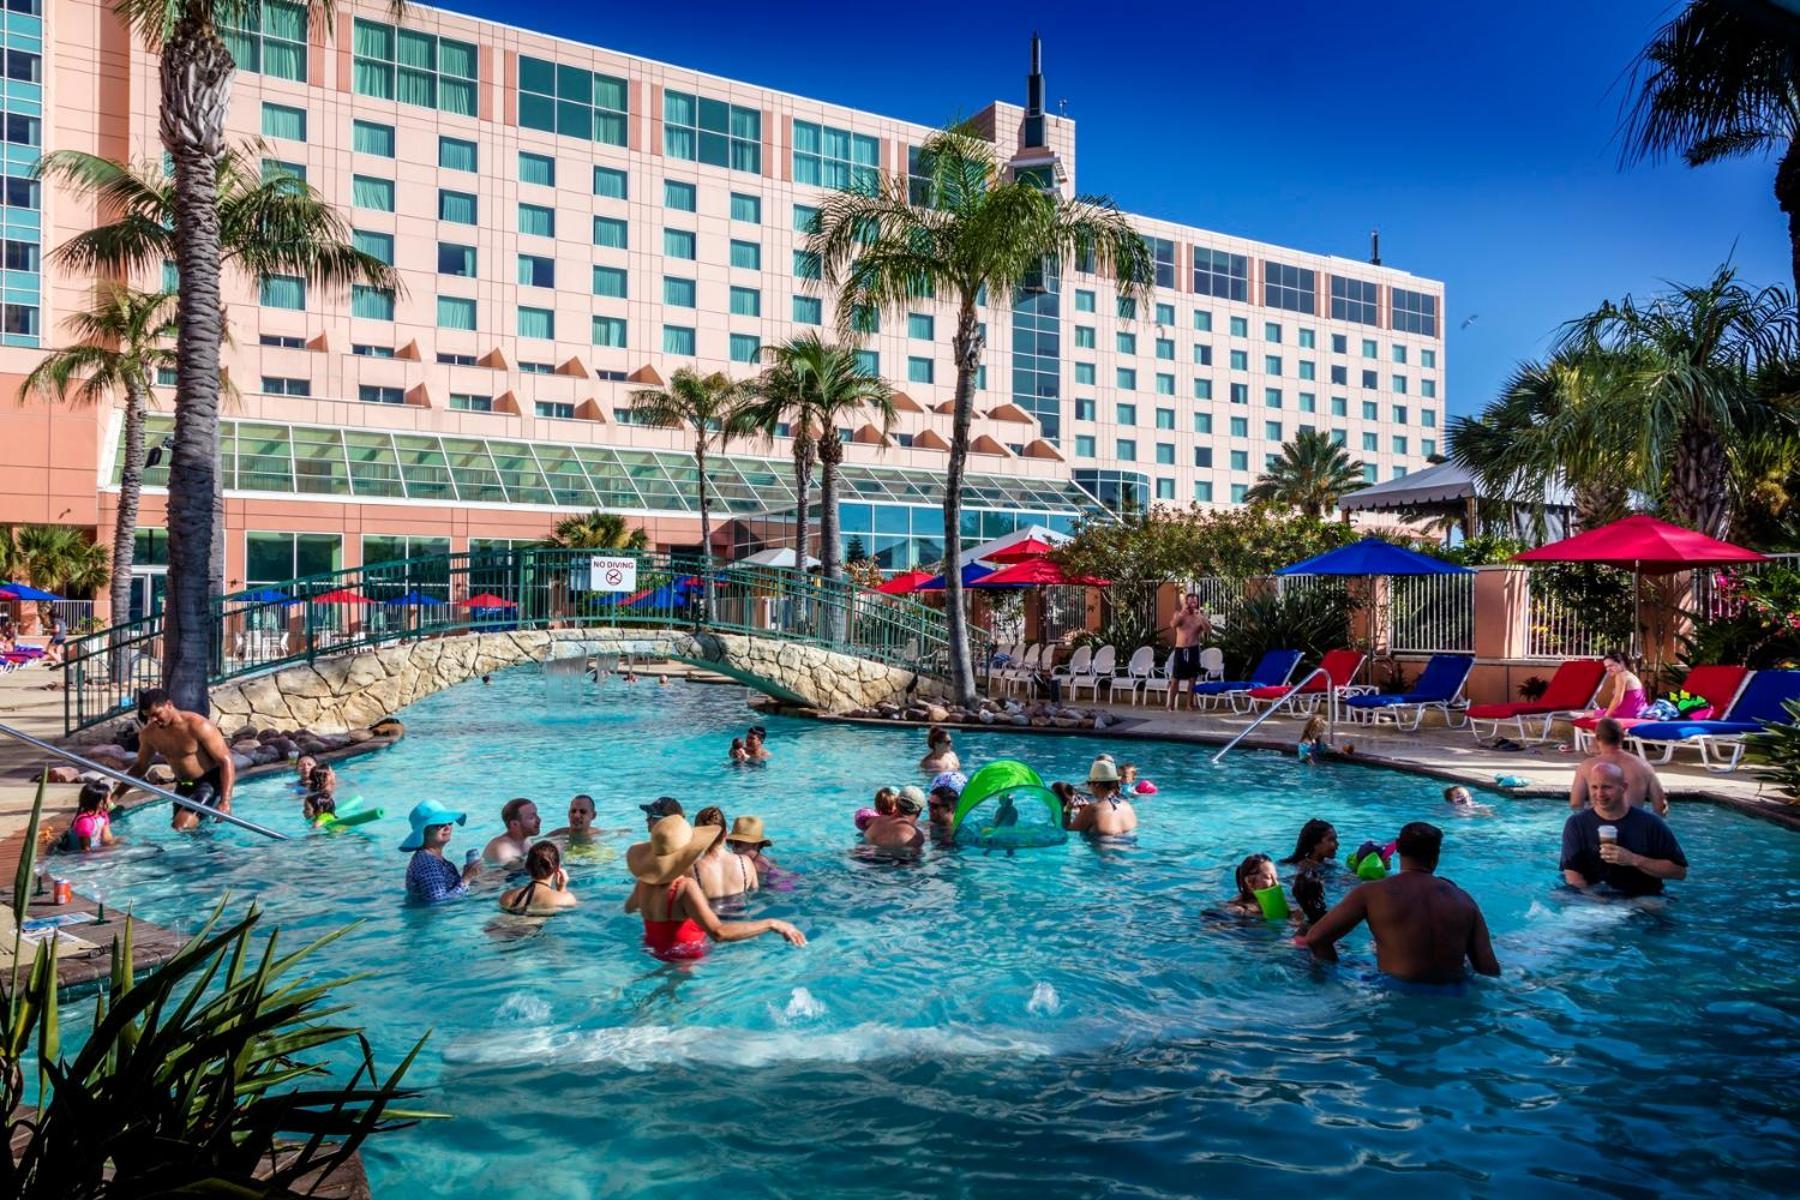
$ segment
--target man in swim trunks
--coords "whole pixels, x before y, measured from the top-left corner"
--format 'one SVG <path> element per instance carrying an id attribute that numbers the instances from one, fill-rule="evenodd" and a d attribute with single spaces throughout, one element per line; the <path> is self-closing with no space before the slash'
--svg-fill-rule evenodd
<path id="1" fill-rule="evenodd" d="M 149 688 L 140 692 L 136 709 L 140 724 L 138 756 L 126 773 L 142 778 L 154 756 L 160 753 L 177 778 L 170 791 L 221 812 L 230 812 L 235 770 L 227 744 L 217 726 L 201 714 L 179 710 L 163 688 Z M 172 815 L 172 827 L 180 832 L 198 827 L 200 815 L 177 804 Z M 122 783 L 114 787 L 114 799 L 130 788 Z"/>
<path id="2" fill-rule="evenodd" d="M 1604 718 L 1597 722 L 1594 731 L 1594 755 L 1576 767 L 1570 793 L 1570 808 L 1579 810 L 1588 804 L 1594 788 L 1593 770 L 1603 763 L 1616 766 L 1625 777 L 1627 802 L 1634 807 L 1650 803 L 1659 816 L 1666 816 L 1669 807 L 1665 792 L 1652 766 L 1640 755 L 1623 749 L 1624 730 L 1615 719 Z"/>
<path id="3" fill-rule="evenodd" d="M 1442 831 L 1426 822 L 1412 822 L 1400 829 L 1397 845 L 1401 866 L 1396 874 L 1357 886 L 1308 930 L 1303 942 L 1322 961 L 1337 962 L 1336 943 L 1366 919 L 1374 939 L 1378 966 L 1383 973 L 1408 982 L 1440 984 L 1455 982 L 1465 977 L 1465 963 L 1479 974 L 1497 976 L 1500 972 L 1484 917 L 1475 901 L 1452 882 L 1434 876 L 1442 841 Z"/>
<path id="4" fill-rule="evenodd" d="M 1600 887 L 1629 896 L 1660 894 L 1665 880 L 1684 880 L 1689 865 L 1677 840 L 1662 819 L 1645 808 L 1628 803 L 1628 783 L 1624 772 L 1616 763 L 1600 762 L 1590 772 L 1592 807 L 1574 813 L 1565 823 L 1560 864 L 1567 884 L 1580 888 Z"/>
<path id="5" fill-rule="evenodd" d="M 1212 627 L 1209 617 L 1201 608 L 1198 594 L 1188 593 L 1183 605 L 1176 613 L 1170 625 L 1174 649 L 1170 672 L 1173 683 L 1168 690 L 1167 707 L 1171 710 L 1177 707 L 1179 697 L 1184 691 L 1191 692 L 1191 684 L 1201 673 L 1200 662 L 1201 640 L 1212 635 Z"/>
<path id="6" fill-rule="evenodd" d="M 1114 837 L 1135 832 L 1138 823 L 1134 808 L 1121 796 L 1118 770 L 1111 757 L 1103 755 L 1092 762 L 1087 782 L 1094 799 L 1092 803 L 1070 808 L 1065 806 L 1065 822 L 1068 830 L 1098 837 Z"/>
<path id="7" fill-rule="evenodd" d="M 524 859 L 541 828 L 541 819 L 534 803 L 527 798 L 516 798 L 506 802 L 501 811 L 505 832 L 492 839 L 483 850 L 482 858 L 488 865 L 507 867 Z"/>

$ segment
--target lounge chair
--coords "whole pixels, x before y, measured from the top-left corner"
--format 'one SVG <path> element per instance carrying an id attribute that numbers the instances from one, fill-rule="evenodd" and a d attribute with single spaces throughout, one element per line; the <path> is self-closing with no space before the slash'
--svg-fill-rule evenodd
<path id="1" fill-rule="evenodd" d="M 1263 703 L 1273 708 L 1292 697 L 1291 711 L 1310 713 L 1316 709 L 1319 700 L 1331 689 L 1342 699 L 1363 690 L 1374 691 L 1364 685 L 1354 685 L 1353 680 L 1367 659 L 1365 652 L 1349 649 L 1327 651 L 1321 660 L 1320 667 L 1299 685 L 1284 685 L 1254 688 L 1243 696 L 1251 710 Z"/>
<path id="2" fill-rule="evenodd" d="M 1270 650 L 1265 653 L 1246 680 L 1217 680 L 1196 683 L 1192 689 L 1196 704 L 1235 704 L 1234 696 L 1262 687 L 1276 687 L 1286 685 L 1302 658 L 1302 652 L 1297 650 Z"/>
<path id="3" fill-rule="evenodd" d="M 1548 740 L 1552 724 L 1559 716 L 1573 719 L 1578 713 L 1589 709 L 1606 672 L 1600 660 L 1566 660 L 1556 670 L 1539 701 L 1473 705 L 1466 714 L 1475 737 L 1498 736 L 1501 726 L 1510 723 L 1515 726 L 1521 740 Z M 1526 729 L 1529 717 L 1535 732 Z M 1481 728 L 1482 723 L 1488 725 L 1485 733 Z"/>
<path id="4" fill-rule="evenodd" d="M 1720 718 L 1729 712 L 1753 672 L 1743 666 L 1700 665 L 1692 667 L 1682 685 L 1682 689 L 1707 700 L 1710 712 L 1704 719 Z M 1590 715 L 1576 718 L 1572 723 L 1575 748 L 1584 752 L 1593 741 L 1593 730 L 1601 718 Z M 1652 718 L 1614 719 L 1627 732 L 1637 726 L 1651 723 Z"/>
<path id="5" fill-rule="evenodd" d="M 1368 724 L 1378 724 L 1390 718 L 1397 728 L 1407 731 L 1418 730 L 1426 711 L 1434 709 L 1442 713 L 1447 727 L 1459 727 L 1462 721 L 1452 719 L 1453 711 L 1458 710 L 1461 694 L 1473 665 L 1473 656 L 1464 654 L 1439 654 L 1432 657 L 1410 690 L 1404 693 L 1352 696 L 1345 702 L 1347 714 L 1353 719 Z"/>
<path id="6" fill-rule="evenodd" d="M 1633 726 L 1627 740 L 1648 756 L 1653 747 L 1660 752 L 1655 762 L 1668 762 L 1677 749 L 1691 747 L 1698 750 L 1703 767 L 1718 774 L 1736 770 L 1746 749 L 1745 736 L 1762 731 L 1768 724 L 1789 722 L 1793 719 L 1784 706 L 1786 701 L 1800 700 L 1800 670 L 1765 670 L 1756 672 L 1722 720 L 1650 722 Z M 1713 765 L 1716 754 L 1721 765 Z"/>

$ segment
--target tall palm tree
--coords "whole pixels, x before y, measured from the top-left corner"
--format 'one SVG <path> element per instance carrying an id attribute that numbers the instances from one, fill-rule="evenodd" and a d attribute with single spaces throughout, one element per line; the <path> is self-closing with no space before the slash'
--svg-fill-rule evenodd
<path id="1" fill-rule="evenodd" d="M 826 284 L 837 289 L 837 325 L 849 333 L 868 312 L 909 310 L 921 300 L 942 294 L 957 310 L 952 347 L 957 373 L 945 504 L 946 600 L 951 680 L 958 702 L 972 705 L 976 697 L 960 574 L 961 490 L 969 447 L 975 383 L 984 355 L 984 327 L 977 313 L 978 296 L 1010 301 L 1016 290 L 1038 290 L 1045 275 L 1061 272 L 1061 264 L 1089 258 L 1096 269 L 1113 275 L 1122 296 L 1148 304 L 1155 276 L 1150 248 L 1108 198 L 1066 198 L 1027 179 L 1008 177 L 992 143 L 966 123 L 932 135 L 921 148 L 918 178 L 886 177 L 873 186 L 836 192 L 825 199 L 807 245 Z"/>
<path id="2" fill-rule="evenodd" d="M 1793 279 L 1800 290 L 1800 147 L 1800 19 L 1768 0 L 1692 0 L 1661 28 L 1638 57 L 1623 123 L 1624 161 L 1660 160 L 1675 152 L 1693 167 L 1746 155 L 1780 155 L 1773 188 L 1780 210 L 1787 216 Z"/>
<path id="3" fill-rule="evenodd" d="M 110 621 L 118 629 L 130 622 L 131 573 L 145 459 L 144 430 L 150 394 L 159 368 L 174 367 L 174 295 L 165 292 L 145 293 L 110 281 L 97 286 L 92 307 L 67 319 L 66 325 L 79 341 L 44 358 L 25 379 L 20 395 L 32 393 L 52 399 L 72 397 L 86 403 L 108 402 L 116 394 L 125 399 L 125 446 L 112 549 Z"/>
<path id="4" fill-rule="evenodd" d="M 810 551 L 810 509 L 812 473 L 818 459 L 818 439 L 810 410 L 808 380 L 797 370 L 784 368 L 782 351 L 787 347 L 768 346 L 762 351 L 771 364 L 761 375 L 745 384 L 746 402 L 738 413 L 744 437 L 758 437 L 771 442 L 784 434 L 789 438 L 793 463 L 796 504 L 793 543 L 796 570 L 804 572 Z"/>
<path id="5" fill-rule="evenodd" d="M 1364 465 L 1354 459 L 1326 433 L 1303 429 L 1294 440 L 1283 445 L 1281 458 L 1269 468 L 1247 492 L 1247 499 L 1255 503 L 1270 503 L 1292 506 L 1317 519 L 1335 508 L 1342 496 L 1365 485 Z"/>
<path id="6" fill-rule="evenodd" d="M 595 509 L 583 514 L 567 517 L 557 523 L 548 541 L 551 546 L 570 549 L 623 549 L 642 550 L 648 546 L 648 537 L 641 528 L 632 528 L 623 516 Z"/>
<path id="7" fill-rule="evenodd" d="M 150 46 L 162 49 L 162 137 L 176 168 L 172 179 L 152 165 L 128 165 L 80 152 L 54 151 L 40 163 L 39 173 L 98 203 L 106 221 L 57 248 L 54 258 L 69 268 L 124 274 L 143 272 L 174 260 L 178 270 L 176 407 L 168 495 L 169 569 L 164 615 L 164 681 L 181 707 L 207 711 L 206 679 L 212 652 L 211 597 L 222 592 L 222 496 L 217 468 L 221 395 L 220 350 L 227 334 L 219 281 L 226 266 L 240 270 L 258 282 L 274 274 L 294 274 L 327 289 L 360 282 L 400 289 L 395 269 L 351 245 L 349 224 L 309 184 L 282 173 L 265 178 L 251 151 L 226 148 L 221 131 L 233 65 L 216 28 L 242 19 L 258 0 L 115 0 L 119 12 Z M 314 19 L 332 5 L 312 0 Z"/>
<path id="8" fill-rule="evenodd" d="M 91 540 L 86 531 L 76 526 L 43 524 L 19 526 L 13 534 L 12 568 L 34 586 L 66 596 L 72 593 L 91 594 L 106 586 L 109 578 L 107 549 Z M 40 603 L 40 622 L 48 617 L 48 601 Z"/>
<path id="9" fill-rule="evenodd" d="M 703 375 L 690 367 L 675 370 L 666 389 L 637 389 L 630 393 L 630 409 L 634 417 L 650 424 L 691 430 L 698 481 L 698 501 L 701 524 L 703 575 L 702 621 L 710 619 L 713 593 L 710 500 L 707 472 L 707 453 L 715 447 L 721 450 L 742 427 L 740 409 L 743 402 L 742 385 L 721 373 Z"/>

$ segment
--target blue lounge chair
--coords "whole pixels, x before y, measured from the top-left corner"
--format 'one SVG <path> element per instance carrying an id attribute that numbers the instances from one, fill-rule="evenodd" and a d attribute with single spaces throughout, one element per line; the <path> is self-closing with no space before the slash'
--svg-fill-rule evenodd
<path id="1" fill-rule="evenodd" d="M 1302 658 L 1302 652 L 1297 650 L 1271 650 L 1266 652 L 1251 673 L 1249 678 L 1244 680 L 1218 680 L 1196 684 L 1192 690 L 1196 705 L 1231 704 L 1235 709 L 1237 697 L 1259 687 L 1286 685 Z"/>
<path id="2" fill-rule="evenodd" d="M 1346 700 L 1346 710 L 1352 719 L 1366 724 L 1378 724 L 1390 718 L 1398 729 L 1413 731 L 1419 729 L 1426 711 L 1434 709 L 1442 713 L 1447 727 L 1459 727 L 1463 719 L 1453 720 L 1452 713 L 1467 707 L 1459 699 L 1473 665 L 1473 656 L 1462 654 L 1439 654 L 1432 657 L 1410 690 L 1404 693 L 1354 696 Z"/>
<path id="3" fill-rule="evenodd" d="M 1770 723 L 1788 723 L 1793 719 L 1784 708 L 1785 701 L 1800 700 L 1800 670 L 1762 670 L 1755 673 L 1722 719 L 1695 721 L 1669 721 L 1635 724 L 1629 728 L 1628 739 L 1647 755 L 1653 746 L 1661 751 L 1655 762 L 1668 762 L 1677 748 L 1692 747 L 1698 749 L 1703 767 L 1718 774 L 1734 771 L 1741 761 L 1747 745 L 1745 736 L 1762 731 Z"/>

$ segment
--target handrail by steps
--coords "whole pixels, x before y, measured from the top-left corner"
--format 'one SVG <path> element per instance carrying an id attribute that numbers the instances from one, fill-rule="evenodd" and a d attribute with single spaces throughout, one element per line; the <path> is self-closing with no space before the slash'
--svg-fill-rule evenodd
<path id="1" fill-rule="evenodd" d="M 1329 715 L 1328 721 L 1332 735 L 1335 734 L 1338 710 L 1338 691 L 1322 665 L 1310 672 L 1284 696 L 1252 722 L 1214 756 L 1211 761 L 1216 765 L 1234 748 L 1265 721 L 1276 714 L 1285 705 L 1290 705 L 1300 697 L 1302 689 L 1315 678 L 1324 675 L 1327 683 L 1326 692 Z"/>
<path id="2" fill-rule="evenodd" d="M 7 725 L 0 723 L 0 735 L 10 736 L 35 748 L 116 780 L 144 790 L 157 797 L 204 816 L 211 816 L 275 840 L 288 840 L 286 835 L 228 812 L 219 810 L 140 779 L 105 766 Z"/>

